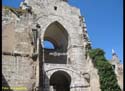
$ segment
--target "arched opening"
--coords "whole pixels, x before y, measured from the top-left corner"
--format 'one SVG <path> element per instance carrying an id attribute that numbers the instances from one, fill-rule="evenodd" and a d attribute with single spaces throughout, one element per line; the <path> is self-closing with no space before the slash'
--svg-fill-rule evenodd
<path id="1" fill-rule="evenodd" d="M 44 44 L 43 42 L 44 46 L 44 49 L 49 49 L 54 50 L 55 48 L 54 43 L 48 40 L 44 40 Z"/>
<path id="2" fill-rule="evenodd" d="M 69 74 L 63 71 L 58 71 L 54 73 L 53 74 L 50 79 L 50 86 L 52 91 L 70 91 L 70 88 L 71 78 Z"/>
<path id="3" fill-rule="evenodd" d="M 48 26 L 44 34 L 44 41 L 46 41 L 46 40 L 51 42 L 53 44 L 54 48 L 46 48 L 44 47 L 45 45 L 42 47 L 44 50 L 44 57 L 45 63 L 49 63 L 60 64 L 66 64 L 67 62 L 67 57 L 66 53 L 67 54 L 68 38 L 68 34 L 64 27 L 59 23 L 57 22 L 58 21 L 54 22 Z"/>

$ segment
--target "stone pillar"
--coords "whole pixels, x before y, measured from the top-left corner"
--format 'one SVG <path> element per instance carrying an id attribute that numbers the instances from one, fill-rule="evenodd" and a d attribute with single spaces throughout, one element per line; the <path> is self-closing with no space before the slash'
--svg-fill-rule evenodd
<path id="1" fill-rule="evenodd" d="M 37 59 L 36 72 L 36 86 L 38 89 L 39 85 L 39 78 L 40 80 L 39 75 L 40 75 L 39 72 L 40 72 L 39 65 L 40 63 L 39 62 L 40 58 L 39 60 L 39 55 L 38 55 Z M 40 40 L 38 39 L 37 39 L 37 53 L 39 54 L 39 49 L 40 45 L 39 47 Z M 38 91 L 39 91 L 39 89 L 35 90 Z"/>

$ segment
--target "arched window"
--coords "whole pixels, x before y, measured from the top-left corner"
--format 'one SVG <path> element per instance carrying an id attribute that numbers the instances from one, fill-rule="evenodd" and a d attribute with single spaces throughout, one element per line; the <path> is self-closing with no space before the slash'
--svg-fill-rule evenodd
<path id="1" fill-rule="evenodd" d="M 66 56 L 67 52 L 68 40 L 68 36 L 69 36 L 67 31 L 59 22 L 55 21 L 56 22 L 51 23 L 47 28 L 44 34 L 44 38 L 43 47 L 45 49 L 44 52 L 44 57 L 45 63 L 49 63 L 60 64 L 66 64 L 67 62 L 67 54 Z"/>
<path id="2" fill-rule="evenodd" d="M 55 49 L 55 48 L 54 44 L 50 41 L 48 40 L 44 40 L 44 41 L 43 45 L 44 43 L 44 48 L 47 49 Z"/>

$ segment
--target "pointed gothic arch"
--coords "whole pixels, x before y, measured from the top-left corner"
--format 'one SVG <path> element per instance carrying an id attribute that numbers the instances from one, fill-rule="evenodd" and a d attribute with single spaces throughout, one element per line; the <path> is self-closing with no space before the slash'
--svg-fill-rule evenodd
<path id="1" fill-rule="evenodd" d="M 47 28 L 44 34 L 44 36 L 43 40 L 47 40 L 53 43 L 55 49 L 51 50 L 47 49 L 49 50 L 44 49 L 45 51 L 44 50 L 45 56 L 45 62 L 48 63 L 55 63 L 59 64 L 57 63 L 61 64 L 59 63 L 66 64 L 67 62 L 67 54 L 66 56 L 68 44 L 68 39 L 69 35 L 67 31 L 63 26 L 64 25 L 61 25 L 58 21 L 54 21 L 56 22 L 51 23 Z M 57 53 L 57 55 L 55 54 L 53 53 Z M 51 56 L 50 54 L 51 52 Z"/>
<path id="2" fill-rule="evenodd" d="M 47 28 L 44 34 L 44 41 L 45 39 L 48 40 L 52 41 L 55 45 L 55 46 L 59 48 L 63 48 L 64 51 L 66 51 L 68 44 L 68 34 L 67 30 L 62 26 L 64 25 L 61 25 L 58 21 L 54 21 L 56 22 L 51 23 Z"/>

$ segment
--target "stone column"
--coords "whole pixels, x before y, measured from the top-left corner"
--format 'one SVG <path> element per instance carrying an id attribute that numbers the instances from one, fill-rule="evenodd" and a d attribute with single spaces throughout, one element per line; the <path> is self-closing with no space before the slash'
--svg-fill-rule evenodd
<path id="1" fill-rule="evenodd" d="M 36 89 L 37 87 L 36 91 L 39 91 L 39 74 L 40 76 L 39 71 L 40 71 L 39 66 L 40 62 L 39 64 L 39 38 L 37 41 L 37 51 L 38 55 L 37 59 L 36 72 Z"/>

